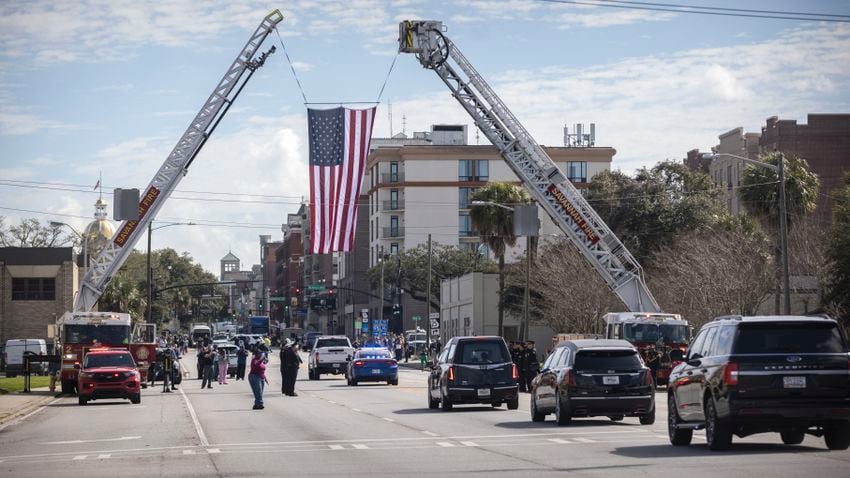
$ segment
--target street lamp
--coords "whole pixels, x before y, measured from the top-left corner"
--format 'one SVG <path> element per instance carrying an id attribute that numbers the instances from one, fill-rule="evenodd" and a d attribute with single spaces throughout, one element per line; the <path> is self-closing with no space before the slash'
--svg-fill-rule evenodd
<path id="1" fill-rule="evenodd" d="M 526 267 L 524 295 L 524 315 L 519 334 L 519 338 L 523 341 L 527 340 L 530 315 L 530 282 L 531 256 L 531 234 L 526 234 L 526 258 L 527 260 Z M 517 209 L 503 204 L 487 201 L 471 201 L 471 205 L 476 206 L 483 206 L 490 205 L 511 211 L 516 216 Z M 501 336 L 502 332 L 500 329 L 499 333 Z"/>
<path id="2" fill-rule="evenodd" d="M 83 235 L 72 226 L 66 223 L 62 222 L 54 221 L 49 221 L 50 226 L 56 228 L 64 226 L 68 227 L 75 235 L 81 239 L 82 243 L 83 252 L 84 258 L 84 266 L 87 272 L 89 264 L 88 265 L 87 243 L 88 235 Z"/>
<path id="3" fill-rule="evenodd" d="M 169 223 L 156 227 L 152 227 L 154 221 L 150 221 L 148 225 L 147 250 L 146 255 L 147 269 L 146 267 L 147 275 L 147 296 L 146 315 L 148 324 L 152 322 L 152 284 L 151 286 L 152 279 L 151 256 L 151 235 L 152 231 L 172 226 L 183 225 L 196 225 L 192 222 L 184 223 Z"/>
<path id="4" fill-rule="evenodd" d="M 725 153 L 705 153 L 700 156 L 707 159 L 713 159 L 722 156 L 734 158 L 755 166 L 766 168 L 778 173 L 779 179 L 779 191 L 778 206 L 780 233 L 780 245 L 782 269 L 783 281 L 784 312 L 786 315 L 790 314 L 791 305 L 790 296 L 790 280 L 787 235 L 787 221 L 786 208 L 785 185 L 784 156 L 779 156 L 778 166 L 773 165 L 741 156 Z"/>

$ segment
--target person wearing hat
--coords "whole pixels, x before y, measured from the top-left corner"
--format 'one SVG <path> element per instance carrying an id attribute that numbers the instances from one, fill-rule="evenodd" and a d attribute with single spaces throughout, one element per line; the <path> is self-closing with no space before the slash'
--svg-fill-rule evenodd
<path id="1" fill-rule="evenodd" d="M 264 386 L 268 381 L 265 374 L 266 370 L 266 360 L 258 346 L 253 349 L 253 356 L 250 365 L 250 370 L 248 378 L 254 397 L 254 401 L 253 410 L 264 409 L 263 396 Z"/>
<path id="2" fill-rule="evenodd" d="M 289 346 L 284 349 L 285 359 L 286 360 L 281 362 L 286 364 L 282 366 L 284 382 L 283 380 L 283 392 L 285 395 L 294 397 L 298 396 L 294 389 L 299 368 L 302 361 L 298 352 L 300 346 L 296 343 L 290 343 Z"/>
<path id="3" fill-rule="evenodd" d="M 287 349 L 292 346 L 292 342 L 290 339 L 286 339 L 282 345 L 280 351 L 280 370 L 282 382 L 281 394 L 287 395 L 287 363 L 289 359 L 287 353 Z"/>

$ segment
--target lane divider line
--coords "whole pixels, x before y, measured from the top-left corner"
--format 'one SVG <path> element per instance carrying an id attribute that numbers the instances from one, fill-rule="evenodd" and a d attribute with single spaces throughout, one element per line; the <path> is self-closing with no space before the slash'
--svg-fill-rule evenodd
<path id="1" fill-rule="evenodd" d="M 357 449 L 364 450 L 369 448 L 367 445 L 363 444 L 354 444 L 353 443 L 352 448 Z"/>
<path id="2" fill-rule="evenodd" d="M 436 445 L 443 447 L 454 447 L 455 445 L 453 443 L 449 442 L 436 442 Z"/>
<path id="3" fill-rule="evenodd" d="M 99 454 L 97 458 L 100 459 L 109 459 L 111 456 L 111 454 Z"/>
<path id="4" fill-rule="evenodd" d="M 579 437 L 575 437 L 577 438 L 572 438 L 576 441 L 582 443 L 598 443 L 597 441 L 589 438 Z"/>
<path id="5" fill-rule="evenodd" d="M 387 417 L 383 417 L 382 416 L 383 420 L 390 422 L 395 422 L 395 420 L 391 418 Z"/>
<path id="6" fill-rule="evenodd" d="M 344 445 L 332 444 L 327 446 L 329 447 L 328 448 L 332 450 L 340 450 L 344 449 Z"/>
<path id="7" fill-rule="evenodd" d="M 470 447 L 475 447 L 479 446 L 476 442 L 468 441 L 461 441 L 460 443 L 465 446 Z"/>
<path id="8" fill-rule="evenodd" d="M 422 433 L 433 437 L 437 437 L 441 435 L 438 434 L 430 431 L 424 430 L 423 429 Z"/>
<path id="9" fill-rule="evenodd" d="M 569 441 L 564 439 L 556 438 L 550 438 L 552 439 L 548 439 L 548 441 L 559 444 L 570 444 L 573 443 Z"/>
<path id="10" fill-rule="evenodd" d="M 209 442 L 200 423 L 197 415 L 188 397 L 185 393 L 181 387 L 179 391 L 182 396 L 184 400 L 197 433 L 201 446 L 208 446 Z"/>
<path id="11" fill-rule="evenodd" d="M 185 455 L 196 455 L 195 450 L 191 450 L 185 449 L 187 450 L 182 450 L 182 454 Z"/>
<path id="12" fill-rule="evenodd" d="M 73 460 L 85 460 L 87 457 L 87 455 L 78 455 L 73 457 Z"/>
<path id="13" fill-rule="evenodd" d="M 217 454 L 221 453 L 221 450 L 218 448 L 211 448 L 207 450 L 208 455 L 209 454 Z"/>

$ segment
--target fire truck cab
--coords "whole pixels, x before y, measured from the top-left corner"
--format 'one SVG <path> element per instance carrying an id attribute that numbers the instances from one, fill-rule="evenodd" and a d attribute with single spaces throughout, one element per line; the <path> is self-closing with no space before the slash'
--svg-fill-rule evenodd
<path id="1" fill-rule="evenodd" d="M 604 337 L 611 339 L 625 339 L 637 347 L 645 363 L 654 370 L 657 385 L 666 385 L 672 366 L 672 362 L 684 354 L 690 340 L 692 328 L 679 314 L 653 313 L 646 312 L 620 312 L 604 314 L 603 319 L 605 324 Z"/>

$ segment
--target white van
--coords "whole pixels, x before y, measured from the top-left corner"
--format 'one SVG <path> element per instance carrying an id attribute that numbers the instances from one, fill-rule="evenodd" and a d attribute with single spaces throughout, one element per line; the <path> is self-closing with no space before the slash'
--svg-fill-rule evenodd
<path id="1" fill-rule="evenodd" d="M 44 339 L 11 339 L 6 342 L 4 353 L 5 372 L 7 377 L 13 377 L 23 373 L 23 356 L 25 352 L 46 355 L 47 351 L 46 343 Z M 31 371 L 32 374 L 46 374 L 48 370 L 48 363 L 33 363 Z"/>

